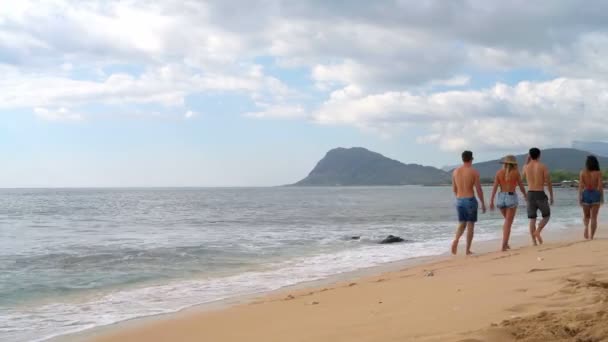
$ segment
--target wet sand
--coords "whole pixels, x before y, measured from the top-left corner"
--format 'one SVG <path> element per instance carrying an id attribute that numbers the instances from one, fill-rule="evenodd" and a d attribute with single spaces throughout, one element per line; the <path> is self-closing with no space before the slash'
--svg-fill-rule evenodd
<path id="1" fill-rule="evenodd" d="M 496 252 L 466 257 L 461 255 L 376 276 L 314 288 L 282 291 L 255 299 L 249 303 L 211 311 L 179 313 L 154 320 L 109 329 L 86 339 L 103 342 L 129 341 L 413 341 L 608 341 L 608 240 L 602 238 L 608 236 L 601 226 L 598 240 L 554 243 L 536 247 L 525 247 L 506 252 Z"/>

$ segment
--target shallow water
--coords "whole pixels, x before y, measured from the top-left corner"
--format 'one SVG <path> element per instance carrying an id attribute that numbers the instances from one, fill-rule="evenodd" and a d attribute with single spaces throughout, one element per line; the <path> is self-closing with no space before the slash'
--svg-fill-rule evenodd
<path id="1" fill-rule="evenodd" d="M 445 253 L 453 234 L 456 218 L 451 191 L 449 187 L 362 187 L 358 188 L 242 188 L 220 189 L 156 189 L 0 190 L 0 341 L 28 341 L 42 339 L 134 318 L 175 311 L 194 305 L 242 295 L 274 290 L 286 286 L 402 259 Z M 563 230 L 581 222 L 574 189 L 557 189 L 552 221 L 547 232 Z M 500 237 L 501 217 L 495 212 L 480 216 L 475 240 L 488 240 Z M 381 245 L 376 243 L 390 233 L 413 241 L 405 244 Z M 522 234 L 526 231 L 525 209 L 519 209 L 514 232 Z"/>

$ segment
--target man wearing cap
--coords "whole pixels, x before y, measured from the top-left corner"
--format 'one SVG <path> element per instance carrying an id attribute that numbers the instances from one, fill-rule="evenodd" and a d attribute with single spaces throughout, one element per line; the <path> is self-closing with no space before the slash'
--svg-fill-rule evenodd
<path id="1" fill-rule="evenodd" d="M 540 234 L 549 221 L 551 212 L 550 207 L 554 202 L 554 198 L 551 179 L 548 168 L 540 160 L 541 151 L 537 148 L 530 148 L 527 164 L 523 167 L 523 175 L 528 183 L 527 206 L 527 213 L 530 220 L 529 227 L 532 241 L 535 246 L 544 242 Z M 542 219 L 538 225 L 536 225 L 537 217 L 537 213 L 539 209 L 542 215 Z M 546 184 L 549 194 L 549 199 L 544 190 Z"/>
<path id="2" fill-rule="evenodd" d="M 455 238 L 452 244 L 451 251 L 455 255 L 457 251 L 459 240 L 462 236 L 466 227 L 467 231 L 466 254 L 468 255 L 472 254 L 471 248 L 474 232 L 474 225 L 477 220 L 478 202 L 474 193 L 476 191 L 482 206 L 482 212 L 485 213 L 486 209 L 483 193 L 480 182 L 480 177 L 479 172 L 472 167 L 473 155 L 471 151 L 464 151 L 462 154 L 463 165 L 453 171 L 453 190 L 457 200 L 457 210 L 459 222 Z"/>

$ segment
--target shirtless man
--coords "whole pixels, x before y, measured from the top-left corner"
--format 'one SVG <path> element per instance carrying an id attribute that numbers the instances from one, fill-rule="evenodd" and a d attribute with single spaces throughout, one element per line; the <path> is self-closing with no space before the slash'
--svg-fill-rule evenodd
<path id="1" fill-rule="evenodd" d="M 483 193 L 480 182 L 480 177 L 479 172 L 472 167 L 473 155 L 471 151 L 464 151 L 462 154 L 463 165 L 453 171 L 453 190 L 457 200 L 457 210 L 459 223 L 453 243 L 451 248 L 452 254 L 456 255 L 459 242 L 466 228 L 467 230 L 466 255 L 474 254 L 471 251 L 471 246 L 474 234 L 474 225 L 477 220 L 478 202 L 474 194 L 474 187 L 481 202 L 482 208 L 482 212 L 486 213 L 486 208 Z"/>
<path id="2" fill-rule="evenodd" d="M 541 152 L 538 148 L 530 148 L 527 164 L 524 166 L 522 174 L 528 183 L 527 208 L 528 218 L 530 219 L 529 228 L 532 241 L 535 246 L 544 242 L 541 236 L 542 229 L 547 225 L 550 218 L 550 205 L 553 205 L 554 199 L 552 184 L 548 168 L 542 163 L 539 160 Z M 536 226 L 537 214 L 539 209 L 543 217 L 540 223 Z M 546 183 L 549 193 L 549 200 L 545 193 L 544 188 Z"/>

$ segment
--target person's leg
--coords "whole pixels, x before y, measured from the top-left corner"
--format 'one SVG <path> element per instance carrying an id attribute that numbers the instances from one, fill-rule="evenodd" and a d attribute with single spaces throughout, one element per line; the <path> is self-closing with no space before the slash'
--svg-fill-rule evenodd
<path id="1" fill-rule="evenodd" d="M 583 210 L 583 214 L 584 232 L 584 237 L 585 239 L 589 239 L 589 225 L 591 217 L 591 207 L 588 205 L 584 205 L 582 206 Z"/>
<path id="2" fill-rule="evenodd" d="M 592 206 L 591 207 L 591 230 L 590 239 L 593 240 L 597 229 L 598 224 L 597 220 L 599 212 L 600 206 L 601 205 L 594 205 Z"/>
<path id="3" fill-rule="evenodd" d="M 536 230 L 536 234 L 535 234 L 537 242 L 542 245 L 543 244 L 543 240 L 541 234 L 542 231 L 547 224 L 549 222 L 550 218 L 548 215 L 547 217 L 543 217 Z"/>
<path id="4" fill-rule="evenodd" d="M 512 226 L 517 208 L 515 207 L 513 208 L 509 208 L 505 210 L 505 221 L 503 227 L 503 238 L 502 251 L 506 251 L 510 249 L 509 242 L 511 231 Z"/>
<path id="5" fill-rule="evenodd" d="M 529 229 L 532 240 L 534 246 L 537 246 L 536 233 L 536 218 L 530 218 L 529 223 Z"/>
<path id="6" fill-rule="evenodd" d="M 542 200 L 538 202 L 538 206 L 541 212 L 542 216 L 543 217 L 536 230 L 536 240 L 537 240 L 539 244 L 543 244 L 543 240 L 541 234 L 542 231 L 550 220 L 550 213 L 551 215 L 549 203 L 547 196 L 545 195 L 543 200 Z"/>
<path id="7" fill-rule="evenodd" d="M 466 251 L 466 255 L 470 255 L 473 254 L 471 250 L 471 247 L 474 235 L 474 228 L 475 222 L 467 222 L 466 227 L 467 225 L 467 232 Z"/>
<path id="8" fill-rule="evenodd" d="M 459 240 L 462 236 L 465 230 L 466 224 L 466 222 L 459 222 L 459 224 L 456 231 L 455 237 L 452 244 L 451 250 L 452 254 L 456 255 L 458 246 Z"/>
<path id="9" fill-rule="evenodd" d="M 538 245 L 537 244 L 536 235 L 536 225 L 537 213 L 538 209 L 537 202 L 534 196 L 533 192 L 529 191 L 527 199 L 527 213 L 529 220 L 529 230 L 532 241 L 534 246 Z"/>

